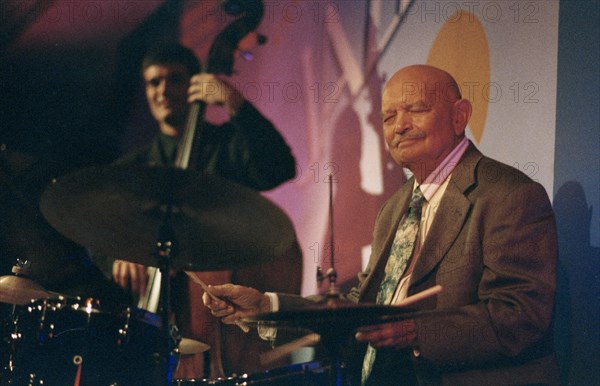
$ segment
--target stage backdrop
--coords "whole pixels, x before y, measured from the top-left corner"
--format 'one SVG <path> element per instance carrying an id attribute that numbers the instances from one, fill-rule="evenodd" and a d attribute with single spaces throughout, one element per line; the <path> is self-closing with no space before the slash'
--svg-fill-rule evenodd
<path id="1" fill-rule="evenodd" d="M 456 76 L 464 96 L 473 102 L 474 112 L 467 134 L 484 153 L 516 167 L 544 185 L 551 196 L 553 187 L 557 65 L 558 1 L 517 2 L 497 1 L 465 2 L 427 1 L 265 1 L 265 15 L 259 31 L 269 37 L 268 43 L 254 51 L 254 61 L 236 64 L 236 75 L 232 78 L 244 95 L 271 119 L 286 137 L 298 161 L 298 177 L 294 181 L 266 195 L 285 209 L 294 222 L 305 256 L 303 293 L 308 294 L 317 292 L 316 266 L 329 267 L 329 258 L 333 255 L 340 283 L 345 288 L 354 282 L 355 275 L 365 264 L 368 257 L 372 226 L 379 206 L 406 180 L 405 172 L 392 163 L 386 152 L 379 115 L 381 90 L 385 82 L 398 68 L 415 63 L 428 63 L 444 68 Z M 216 2 L 189 2 L 184 11 L 180 26 L 181 40 L 205 58 L 212 37 L 227 18 Z M 334 249 L 331 255 L 328 175 L 333 179 Z"/>

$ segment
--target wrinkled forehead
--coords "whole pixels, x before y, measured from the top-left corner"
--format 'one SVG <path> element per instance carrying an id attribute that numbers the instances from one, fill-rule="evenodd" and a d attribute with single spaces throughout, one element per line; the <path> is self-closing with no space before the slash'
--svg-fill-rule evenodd
<path id="1" fill-rule="evenodd" d="M 445 102 L 452 103 L 461 98 L 460 90 L 455 82 L 442 79 L 431 79 L 427 80 L 396 77 L 390 80 L 384 89 L 382 97 L 382 103 L 402 103 L 407 104 L 421 102 L 432 105 L 441 102 Z"/>

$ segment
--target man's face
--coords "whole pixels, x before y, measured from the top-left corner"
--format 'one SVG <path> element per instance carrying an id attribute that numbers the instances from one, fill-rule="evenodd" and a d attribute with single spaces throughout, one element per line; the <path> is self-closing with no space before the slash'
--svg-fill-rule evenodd
<path id="1" fill-rule="evenodd" d="M 454 123 L 456 94 L 449 86 L 448 82 L 433 71 L 421 68 L 410 68 L 400 71 L 393 76 L 384 90 L 382 98 L 382 115 L 384 135 L 392 157 L 398 164 L 407 167 L 415 173 L 419 170 L 427 176 L 446 157 L 459 141 L 465 128 L 457 128 Z"/>
<path id="2" fill-rule="evenodd" d="M 181 64 L 162 64 L 160 65 L 152 65 L 146 68 L 143 72 L 145 87 L 146 98 L 152 115 L 158 122 L 162 131 L 166 125 L 177 128 L 185 123 L 189 108 L 187 101 L 190 74 L 188 72 L 185 66 Z M 165 133 L 173 135 L 174 133 Z"/>

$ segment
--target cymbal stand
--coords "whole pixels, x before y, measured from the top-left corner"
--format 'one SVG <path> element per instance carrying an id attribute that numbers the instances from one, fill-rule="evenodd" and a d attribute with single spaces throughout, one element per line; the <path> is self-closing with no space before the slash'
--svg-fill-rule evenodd
<path id="1" fill-rule="evenodd" d="M 329 257 L 330 263 L 330 267 L 324 275 L 320 267 L 317 267 L 317 280 L 319 287 L 326 277 L 329 285 L 322 301 L 330 307 L 335 307 L 345 301 L 337 285 L 337 273 L 335 269 L 335 256 L 333 199 L 333 177 L 330 173 L 328 177 L 329 189 L 329 214 L 330 232 L 329 249 L 330 253 Z M 348 386 L 349 382 L 345 363 L 342 358 L 343 348 L 343 341 L 346 334 L 333 328 L 328 331 L 319 331 L 323 345 L 329 352 L 333 359 L 335 372 L 331 380 L 331 386 Z"/>
<path id="2" fill-rule="evenodd" d="M 325 275 L 323 273 L 320 267 L 317 267 L 317 279 L 319 287 L 326 277 L 328 281 L 328 288 L 325 295 L 327 301 L 332 300 L 341 299 L 341 295 L 337 283 L 337 273 L 335 269 L 334 249 L 335 250 L 334 233 L 333 199 L 333 178 L 331 174 L 328 176 L 329 192 L 329 213 L 330 231 L 329 250 L 330 254 L 329 258 L 330 262 L 330 267 Z"/>
<path id="3" fill-rule="evenodd" d="M 175 368 L 175 360 L 173 354 L 174 345 L 172 337 L 172 329 L 170 325 L 170 314 L 171 286 L 170 273 L 172 265 L 172 260 L 177 253 L 175 233 L 171 221 L 171 216 L 173 213 L 173 195 L 174 173 L 172 173 L 170 184 L 171 190 L 168 198 L 169 202 L 166 206 L 166 212 L 159 230 L 158 240 L 156 244 L 156 257 L 161 275 L 160 298 L 160 313 L 162 322 L 161 325 L 163 340 L 163 350 L 159 355 L 159 373 L 158 377 L 160 384 L 165 384 L 170 386 Z"/>

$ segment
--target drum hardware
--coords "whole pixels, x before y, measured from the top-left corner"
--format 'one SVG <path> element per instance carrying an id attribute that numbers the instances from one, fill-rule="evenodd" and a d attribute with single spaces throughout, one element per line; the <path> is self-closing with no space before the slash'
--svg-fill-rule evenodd
<path id="1" fill-rule="evenodd" d="M 201 353 L 209 350 L 210 346 L 207 344 L 197 340 L 183 337 L 175 324 L 170 324 L 170 335 L 174 343 L 175 348 L 174 350 L 179 356 L 184 355 L 191 355 Z M 160 328 L 160 320 L 157 314 L 148 312 L 144 309 L 136 308 L 135 310 L 139 313 L 155 318 L 154 322 L 149 322 L 158 328 Z M 138 316 L 136 319 L 140 319 Z M 144 317 L 145 320 L 148 317 Z"/>
<path id="2" fill-rule="evenodd" d="M 163 331 L 163 349 L 162 354 L 157 357 L 159 360 L 159 368 L 163 369 L 162 375 L 157 378 L 157 380 L 169 382 L 172 378 L 173 371 L 175 370 L 173 360 L 172 353 L 175 347 L 172 344 L 170 333 L 171 331 L 169 322 L 171 309 L 170 305 L 171 293 L 171 284 L 170 275 L 172 264 L 172 254 L 175 255 L 176 249 L 176 244 L 172 226 L 170 220 L 172 213 L 173 202 L 169 200 L 168 205 L 168 209 L 160 228 L 158 238 L 156 245 L 156 254 L 161 276 L 160 280 L 161 284 L 160 299 L 160 312 L 162 317 Z M 173 196 L 172 191 L 168 199 L 172 199 Z"/>
<path id="3" fill-rule="evenodd" d="M 73 358 L 73 363 L 76 367 L 77 368 L 74 382 L 74 386 L 80 386 L 83 358 L 79 355 L 75 355 Z"/>
<path id="4" fill-rule="evenodd" d="M 329 246 L 330 254 L 329 259 L 330 267 L 324 275 L 320 266 L 317 267 L 317 272 L 316 272 L 319 288 L 326 277 L 329 284 L 325 295 L 327 300 L 331 300 L 333 301 L 341 299 L 341 295 L 337 283 L 337 273 L 335 269 L 335 259 L 334 252 L 335 248 L 334 233 L 334 219 L 333 196 L 333 177 L 330 173 L 328 177 L 329 197 L 329 219 L 330 235 Z"/>

